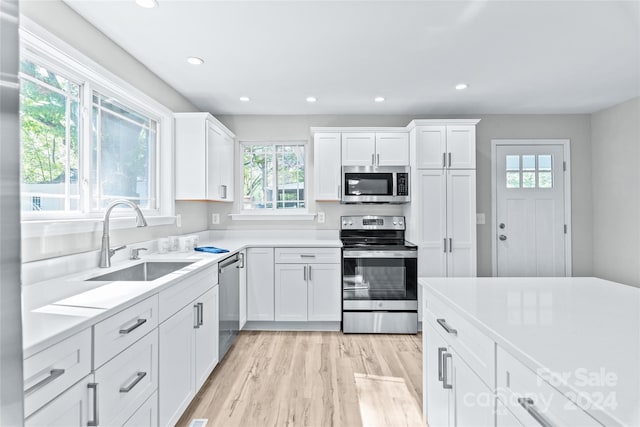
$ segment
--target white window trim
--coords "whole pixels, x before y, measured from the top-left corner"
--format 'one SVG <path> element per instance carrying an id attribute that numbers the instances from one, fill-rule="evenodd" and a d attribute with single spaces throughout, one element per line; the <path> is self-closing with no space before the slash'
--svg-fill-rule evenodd
<path id="1" fill-rule="evenodd" d="M 84 98 L 91 100 L 93 90 L 119 98 L 128 106 L 135 108 L 157 120 L 159 136 L 158 143 L 158 159 L 155 170 L 158 202 L 158 208 L 153 210 L 143 210 L 150 226 L 171 224 L 175 223 L 174 170 L 173 112 L 123 79 L 117 76 L 70 45 L 52 34 L 25 16 L 21 16 L 20 25 L 21 51 L 27 50 L 37 54 L 38 60 L 46 64 L 51 63 L 54 70 L 60 69 L 68 77 L 78 81 L 89 82 L 85 87 Z M 22 236 L 29 237 L 98 231 L 104 214 L 100 212 L 87 213 L 60 212 L 50 213 L 26 213 L 22 212 Z M 112 229 L 136 227 L 132 214 L 129 210 L 113 211 Z M 84 167 L 89 168 L 85 161 Z"/>
<path id="2" fill-rule="evenodd" d="M 310 213 L 309 208 L 308 179 L 309 175 L 308 172 L 310 159 L 309 146 L 310 148 L 309 139 L 281 139 L 276 138 L 265 140 L 240 140 L 238 146 L 237 162 L 238 178 L 238 202 L 235 207 L 235 212 L 228 216 L 233 220 L 238 220 L 245 221 L 252 220 L 275 221 L 305 220 L 312 221 L 316 218 L 316 213 Z M 305 185 L 305 208 L 289 209 L 243 209 L 244 185 L 244 147 L 248 145 L 300 145 L 304 146 L 305 152 L 305 175 L 304 179 Z"/>

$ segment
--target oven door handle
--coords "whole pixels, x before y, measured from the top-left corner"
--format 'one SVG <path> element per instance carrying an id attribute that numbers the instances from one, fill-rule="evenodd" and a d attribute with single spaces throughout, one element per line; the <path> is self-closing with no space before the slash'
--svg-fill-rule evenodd
<path id="1" fill-rule="evenodd" d="M 365 250 L 343 250 L 343 258 L 390 258 L 417 258 L 417 251 L 413 250 L 401 251 L 387 251 Z"/>

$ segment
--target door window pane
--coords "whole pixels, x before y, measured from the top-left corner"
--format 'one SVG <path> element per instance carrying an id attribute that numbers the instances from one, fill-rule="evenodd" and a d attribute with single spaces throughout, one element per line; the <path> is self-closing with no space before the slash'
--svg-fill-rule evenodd
<path id="1" fill-rule="evenodd" d="M 550 171 L 552 168 L 552 156 L 550 155 L 539 155 L 538 158 L 538 170 L 545 171 Z"/>
<path id="2" fill-rule="evenodd" d="M 522 175 L 522 188 L 535 188 L 536 186 L 536 173 L 534 172 L 523 172 Z"/>
<path id="3" fill-rule="evenodd" d="M 552 188 L 553 184 L 552 181 L 552 172 L 539 172 L 538 175 L 538 187 L 541 188 Z"/>
<path id="4" fill-rule="evenodd" d="M 522 170 L 529 171 L 535 171 L 536 169 L 536 156 L 534 155 L 523 155 L 522 158 Z"/>
<path id="5" fill-rule="evenodd" d="M 79 100 L 80 86 L 46 68 L 29 61 L 21 61 L 20 78 L 21 160 L 21 210 L 26 211 L 73 211 L 79 209 L 78 163 L 79 159 Z"/>
<path id="6" fill-rule="evenodd" d="M 506 179 L 506 187 L 509 188 L 520 188 L 520 172 L 507 172 Z"/>
<path id="7" fill-rule="evenodd" d="M 520 156 L 516 155 L 507 155 L 506 158 L 506 170 L 509 171 L 519 171 L 520 169 Z"/>

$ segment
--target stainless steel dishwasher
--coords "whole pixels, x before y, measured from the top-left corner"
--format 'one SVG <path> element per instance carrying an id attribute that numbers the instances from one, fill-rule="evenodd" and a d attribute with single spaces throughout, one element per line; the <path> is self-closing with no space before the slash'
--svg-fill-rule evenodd
<path id="1" fill-rule="evenodd" d="M 243 268 L 243 259 L 237 254 L 235 254 L 218 263 L 219 281 L 219 361 L 221 361 L 235 340 L 239 332 L 239 296 L 240 268 Z"/>

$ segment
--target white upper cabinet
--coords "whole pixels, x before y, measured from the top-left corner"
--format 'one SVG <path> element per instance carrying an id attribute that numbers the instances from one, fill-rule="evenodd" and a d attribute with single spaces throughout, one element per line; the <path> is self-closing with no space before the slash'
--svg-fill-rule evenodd
<path id="1" fill-rule="evenodd" d="M 475 125 L 421 125 L 416 127 L 416 167 L 419 169 L 440 169 L 444 168 L 455 169 L 475 169 L 476 165 L 476 160 Z"/>
<path id="2" fill-rule="evenodd" d="M 176 200 L 194 200 L 233 201 L 234 163 L 234 135 L 221 123 L 208 113 L 176 113 L 175 119 Z"/>
<path id="3" fill-rule="evenodd" d="M 404 166 L 409 165 L 409 138 L 406 132 L 352 132 L 347 133 L 342 133 L 342 166 Z"/>
<path id="4" fill-rule="evenodd" d="M 341 134 L 337 132 L 331 133 L 318 133 L 314 134 L 314 177 L 315 199 L 327 201 L 340 201 L 341 165 Z"/>
<path id="5" fill-rule="evenodd" d="M 409 165 L 409 137 L 408 133 L 389 132 L 385 133 L 376 133 L 375 137 L 376 141 L 376 159 L 378 166 L 405 166 Z"/>
<path id="6" fill-rule="evenodd" d="M 347 166 L 370 166 L 374 165 L 375 159 L 375 133 L 371 132 L 364 132 L 360 133 L 342 133 L 342 165 Z"/>

